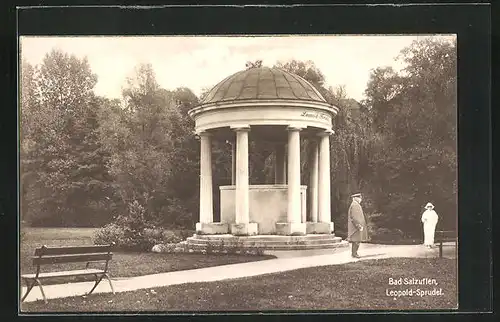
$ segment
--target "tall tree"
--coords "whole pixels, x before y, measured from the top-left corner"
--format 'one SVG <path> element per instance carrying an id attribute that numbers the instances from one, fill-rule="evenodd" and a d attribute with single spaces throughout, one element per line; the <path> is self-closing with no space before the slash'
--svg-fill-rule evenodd
<path id="1" fill-rule="evenodd" d="M 387 215 L 384 225 L 402 227 L 410 233 L 412 226 L 415 234 L 419 232 L 419 218 L 423 205 L 428 201 L 434 202 L 442 217 L 441 224 L 453 228 L 456 222 L 456 77 L 456 51 L 454 43 L 432 39 L 425 39 L 414 43 L 402 51 L 399 58 L 407 65 L 401 73 L 373 73 L 366 92 L 369 103 L 373 112 L 377 117 L 376 130 L 383 135 L 384 139 L 380 144 L 377 155 L 373 159 L 373 165 L 376 169 L 374 180 L 381 187 L 377 201 L 379 210 Z"/>
<path id="2" fill-rule="evenodd" d="M 372 70 L 365 92 L 366 99 L 363 103 L 369 107 L 372 113 L 374 129 L 375 129 L 380 133 L 386 130 L 387 124 L 387 117 L 389 112 L 389 108 L 387 103 L 394 99 L 400 93 L 402 84 L 400 76 L 396 73 L 392 67 L 379 67 Z"/>
<path id="3" fill-rule="evenodd" d="M 188 184 L 197 181 L 197 158 L 194 146 L 193 124 L 185 112 L 197 103 L 197 98 L 190 90 L 183 88 L 170 92 L 159 87 L 151 64 L 142 64 L 137 66 L 133 74 L 127 79 L 127 83 L 123 91 L 123 100 L 122 107 L 115 103 L 100 116 L 101 130 L 101 138 L 112 157 L 109 164 L 109 170 L 114 178 L 116 190 L 122 205 L 122 211 L 127 211 L 128 204 L 137 202 L 145 208 L 145 217 L 149 222 L 162 225 L 184 224 L 192 221 L 193 208 L 188 206 L 198 191 Z"/>
<path id="4" fill-rule="evenodd" d="M 325 79 L 324 75 L 316 66 L 313 61 L 303 61 L 292 60 L 284 62 L 281 61 L 276 63 L 274 67 L 282 69 L 289 72 L 297 75 L 309 81 L 319 89 L 324 85 Z"/>
<path id="5" fill-rule="evenodd" d="M 20 108 L 19 112 L 20 120 L 20 203 L 20 214 L 23 221 L 28 219 L 29 200 L 36 199 L 36 189 L 32 188 L 36 171 L 30 171 L 30 161 L 28 158 L 30 152 L 34 147 L 36 140 L 37 127 L 41 123 L 39 119 L 43 114 L 38 114 L 37 108 L 35 75 L 36 71 L 34 67 L 23 59 L 21 63 L 20 102 Z"/>
<path id="6" fill-rule="evenodd" d="M 99 105 L 93 91 L 98 78 L 92 72 L 86 58 L 80 59 L 58 50 L 53 50 L 44 57 L 43 61 L 34 74 L 33 93 L 22 102 L 22 114 L 27 124 L 24 128 L 29 136 L 23 143 L 30 145 L 24 159 L 23 175 L 30 176 L 30 189 L 35 191 L 27 202 L 27 208 L 31 213 L 29 217 L 34 224 L 57 225 L 93 225 L 100 217 L 98 202 L 104 195 L 106 177 L 104 165 L 104 156 L 99 150 L 100 146 L 96 135 L 97 123 L 95 119 Z"/>
<path id="7" fill-rule="evenodd" d="M 172 205 L 169 212 L 174 213 L 175 218 L 178 218 L 177 223 L 190 227 L 193 227 L 198 218 L 199 210 L 199 144 L 194 134 L 194 120 L 189 117 L 188 111 L 198 105 L 199 101 L 196 95 L 189 88 L 176 88 L 171 94 L 176 103 L 176 108 L 178 112 L 172 114 L 174 128 L 172 129 L 171 134 L 174 141 L 174 148 L 171 154 L 172 161 L 172 165 L 176 170 L 170 179 L 170 183 L 177 188 L 172 192 Z"/>

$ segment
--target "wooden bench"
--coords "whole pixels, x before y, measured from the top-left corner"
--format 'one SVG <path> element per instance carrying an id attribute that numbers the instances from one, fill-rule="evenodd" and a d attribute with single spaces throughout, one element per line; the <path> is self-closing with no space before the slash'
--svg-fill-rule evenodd
<path id="1" fill-rule="evenodd" d="M 446 242 L 453 242 L 455 243 L 455 247 L 457 247 L 458 240 L 456 231 L 449 231 L 439 230 L 435 232 L 435 240 L 439 245 L 439 258 L 443 258 L 443 243 Z"/>
<path id="2" fill-rule="evenodd" d="M 109 262 L 112 258 L 113 254 L 112 252 L 113 244 L 110 245 L 81 246 L 65 247 L 53 247 L 43 246 L 36 249 L 33 258 L 33 266 L 36 266 L 36 273 L 30 274 L 25 274 L 21 275 L 22 280 L 26 283 L 27 290 L 21 300 L 22 303 L 26 298 L 34 286 L 38 285 L 42 294 L 45 304 L 47 301 L 41 280 L 53 278 L 58 278 L 80 276 L 95 276 L 95 283 L 88 294 L 92 293 L 103 278 L 107 279 L 114 295 L 115 292 L 108 272 Z M 41 272 L 41 267 L 57 264 L 66 263 L 76 263 L 78 262 L 87 262 L 85 268 L 73 270 L 46 272 Z M 93 268 L 89 268 L 90 263 L 99 263 L 104 264 L 104 268 L 100 269 Z"/>

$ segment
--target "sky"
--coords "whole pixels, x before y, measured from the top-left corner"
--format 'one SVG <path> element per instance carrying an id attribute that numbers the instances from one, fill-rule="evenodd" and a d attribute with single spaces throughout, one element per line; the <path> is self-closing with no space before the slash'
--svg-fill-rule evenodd
<path id="1" fill-rule="evenodd" d="M 110 98 L 119 98 L 127 76 L 131 75 L 135 67 L 141 63 L 151 63 L 155 71 L 158 84 L 169 91 L 179 87 L 188 87 L 198 95 L 205 89 L 210 88 L 228 76 L 245 68 L 245 62 L 250 61 L 263 60 L 263 66 L 272 67 L 277 61 L 302 60 L 312 60 L 324 75 L 327 87 L 345 86 L 348 96 L 357 100 L 362 100 L 371 69 L 384 66 L 391 66 L 398 70 L 404 66 L 395 59 L 403 48 L 408 46 L 415 40 L 431 37 L 430 35 L 405 36 L 356 36 L 338 35 L 304 36 L 236 36 L 229 37 L 207 36 L 183 36 L 111 37 L 107 36 L 51 37 L 21 37 L 22 59 L 34 65 L 41 63 L 45 55 L 53 49 L 58 49 L 81 58 L 86 56 L 93 72 L 99 77 L 95 90 L 96 94 Z M 434 35 L 435 38 L 442 37 L 454 40 L 454 35 Z"/>

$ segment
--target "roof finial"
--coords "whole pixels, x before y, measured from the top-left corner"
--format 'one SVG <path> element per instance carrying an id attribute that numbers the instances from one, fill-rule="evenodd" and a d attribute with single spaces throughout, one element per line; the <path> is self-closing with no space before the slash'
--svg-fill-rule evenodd
<path id="1" fill-rule="evenodd" d="M 262 60 L 256 60 L 255 62 L 247 61 L 245 65 L 247 69 L 253 68 L 257 68 L 262 67 Z"/>

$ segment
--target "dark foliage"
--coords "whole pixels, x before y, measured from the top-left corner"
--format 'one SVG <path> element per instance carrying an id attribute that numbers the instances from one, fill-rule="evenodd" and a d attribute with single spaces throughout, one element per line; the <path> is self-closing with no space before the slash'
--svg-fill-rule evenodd
<path id="1" fill-rule="evenodd" d="M 21 212 L 23 220 L 28 224 L 50 226 L 101 226 L 113 222 L 107 229 L 110 235 L 117 233 L 115 219 L 130 213 L 129 205 L 134 204 L 143 209 L 143 224 L 158 227 L 193 227 L 198 218 L 199 172 L 199 144 L 193 134 L 194 122 L 186 113 L 199 103 L 199 98 L 190 90 L 184 87 L 169 92 L 158 85 L 151 64 L 140 65 L 127 81 L 121 100 L 112 100 L 96 97 L 93 90 L 97 80 L 85 59 L 80 60 L 57 50 L 47 55 L 40 66 L 22 65 L 21 100 Z M 325 88 L 325 75 L 311 62 L 292 61 L 275 65 L 305 78 L 322 93 L 326 100 L 340 109 L 334 121 L 335 134 L 331 136 L 331 150 L 332 218 L 340 235 L 346 230 L 346 215 L 352 191 L 358 190 L 364 193 L 364 209 L 368 213 L 372 231 L 403 238 L 418 237 L 421 232 L 419 219 L 426 202 L 433 202 L 440 217 L 440 229 L 455 229 L 457 216 L 456 105 L 456 44 L 428 38 L 414 43 L 402 51 L 399 58 L 406 66 L 401 72 L 382 66 L 373 70 L 365 92 L 366 100 L 358 102 L 348 97 L 343 86 Z M 272 147 L 265 142 L 250 140 L 250 184 L 272 183 L 274 156 Z M 214 207 L 216 220 L 219 212 L 218 186 L 231 184 L 231 146 L 226 142 L 213 142 Z M 302 140 L 302 184 L 308 184 L 308 141 Z M 247 64 L 248 68 L 262 66 L 262 60 Z"/>

